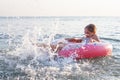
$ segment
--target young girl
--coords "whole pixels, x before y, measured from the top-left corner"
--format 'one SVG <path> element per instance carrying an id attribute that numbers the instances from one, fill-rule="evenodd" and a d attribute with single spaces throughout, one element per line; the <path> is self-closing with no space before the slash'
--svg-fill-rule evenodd
<path id="1" fill-rule="evenodd" d="M 91 24 L 87 25 L 84 29 L 84 33 L 85 37 L 81 38 L 65 38 L 65 40 L 69 41 L 67 42 L 77 43 L 86 42 L 86 44 L 89 43 L 96 42 L 100 42 L 100 41 L 96 34 L 96 26 L 94 24 Z M 50 45 L 50 46 L 53 52 L 54 51 L 58 52 L 68 43 L 59 42 L 59 43 L 55 45 L 51 44 Z M 49 45 L 41 44 L 43 45 L 39 44 L 37 46 L 47 47 Z"/>
<path id="2" fill-rule="evenodd" d="M 81 42 L 86 41 L 86 43 L 95 42 L 100 42 L 100 41 L 96 34 L 96 26 L 94 24 L 91 24 L 87 25 L 84 29 L 84 33 L 85 37 L 81 38 L 68 38 L 64 39 L 67 40 L 69 42 L 73 42 L 77 43 Z"/>

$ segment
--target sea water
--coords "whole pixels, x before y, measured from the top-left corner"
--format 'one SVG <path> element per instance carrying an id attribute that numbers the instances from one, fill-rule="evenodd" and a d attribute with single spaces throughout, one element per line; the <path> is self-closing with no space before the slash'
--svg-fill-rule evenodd
<path id="1" fill-rule="evenodd" d="M 120 28 L 120 17 L 83 17 L 75 16 L 69 17 L 71 16 L 67 17 L 0 17 L 0 80 L 120 80 Z M 96 25 L 97 29 L 97 33 L 101 40 L 101 41 L 108 42 L 113 45 L 113 49 L 112 56 L 105 57 L 92 59 L 83 59 L 78 61 L 74 60 L 73 59 L 72 57 L 68 58 L 59 58 L 55 59 L 54 56 L 58 54 L 56 52 L 52 52 L 50 47 L 49 44 L 53 41 L 60 39 L 74 37 L 82 37 L 82 34 L 84 34 L 84 27 L 91 23 L 92 23 Z M 48 45 L 48 47 L 37 47 L 35 44 L 37 43 L 43 43 Z"/>

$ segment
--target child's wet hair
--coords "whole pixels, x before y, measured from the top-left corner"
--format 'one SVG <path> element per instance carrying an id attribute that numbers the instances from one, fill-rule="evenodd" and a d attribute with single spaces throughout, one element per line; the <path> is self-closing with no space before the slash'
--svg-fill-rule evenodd
<path id="1" fill-rule="evenodd" d="M 95 35 L 96 31 L 96 26 L 94 24 L 90 24 L 85 27 L 85 29 L 86 27 L 89 31 L 94 33 Z"/>

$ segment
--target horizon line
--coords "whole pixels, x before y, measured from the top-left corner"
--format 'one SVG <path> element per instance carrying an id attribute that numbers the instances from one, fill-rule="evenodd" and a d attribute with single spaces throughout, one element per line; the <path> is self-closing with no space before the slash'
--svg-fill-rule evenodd
<path id="1" fill-rule="evenodd" d="M 5 17 L 9 17 L 7 18 L 12 17 L 10 18 L 14 17 L 12 18 L 19 17 L 19 18 L 26 17 L 57 17 L 55 18 L 60 17 L 120 17 L 120 16 L 0 16 L 0 18 Z"/>

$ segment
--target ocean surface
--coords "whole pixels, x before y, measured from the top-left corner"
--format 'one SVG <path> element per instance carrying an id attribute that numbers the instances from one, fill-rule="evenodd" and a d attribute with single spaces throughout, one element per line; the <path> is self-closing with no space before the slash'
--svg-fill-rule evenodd
<path id="1" fill-rule="evenodd" d="M 84 17 L 74 16 L 64 17 L 60 16 L 62 17 L 0 17 L 0 80 L 120 80 L 120 17 Z M 55 60 L 53 56 L 58 54 L 54 52 L 51 52 L 50 47 L 44 48 L 35 46 L 34 43 L 41 43 L 50 44 L 53 40 L 71 37 L 81 37 L 84 33 L 84 27 L 90 23 L 95 24 L 97 28 L 97 34 L 103 42 L 107 42 L 111 44 L 112 44 L 113 48 L 112 56 L 105 57 L 92 59 L 84 59 L 77 61 L 74 60 L 70 58 L 62 58 Z"/>

